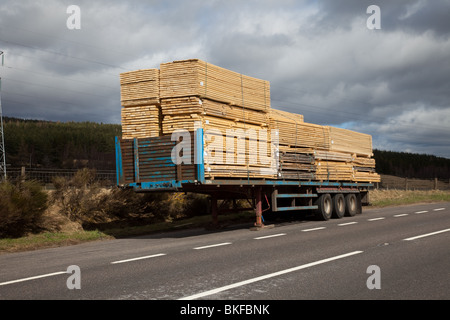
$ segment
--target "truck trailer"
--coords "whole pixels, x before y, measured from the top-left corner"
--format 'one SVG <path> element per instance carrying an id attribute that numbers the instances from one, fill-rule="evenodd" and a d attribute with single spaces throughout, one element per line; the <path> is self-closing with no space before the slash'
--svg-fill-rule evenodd
<path id="1" fill-rule="evenodd" d="M 263 212 L 270 211 L 274 213 L 305 210 L 314 211 L 320 219 L 341 218 L 346 215 L 351 216 L 362 212 L 362 206 L 369 203 L 369 189 L 381 178 L 375 171 L 371 136 L 346 129 L 307 123 L 302 115 L 272 108 L 270 96 L 270 82 L 248 76 L 216 66 L 197 59 L 170 62 L 161 64 L 159 69 L 145 69 L 127 72 L 120 74 L 121 93 L 122 137 L 116 137 L 116 153 L 117 185 L 124 188 L 132 188 L 137 192 L 178 192 L 206 194 L 210 196 L 213 221 L 217 223 L 219 209 L 218 200 L 234 201 L 244 198 L 256 215 L 255 227 L 263 227 Z"/>
<path id="2" fill-rule="evenodd" d="M 211 200 L 211 211 L 213 222 L 217 224 L 219 211 L 218 200 L 229 200 L 244 199 L 248 201 L 250 209 L 255 211 L 256 218 L 255 227 L 264 227 L 263 218 L 263 209 L 276 213 L 306 210 L 313 211 L 319 219 L 326 220 L 348 216 L 352 216 L 362 213 L 362 206 L 369 204 L 369 189 L 374 186 L 371 182 L 361 182 L 318 180 L 307 179 L 259 178 L 244 177 L 239 178 L 229 177 L 223 178 L 205 177 L 205 135 L 203 129 L 199 128 L 195 132 L 191 132 L 193 146 L 189 161 L 180 162 L 174 159 L 174 153 L 181 142 L 172 135 L 165 135 L 157 137 L 125 139 L 116 136 L 116 166 L 117 186 L 124 188 L 132 188 L 136 192 L 184 192 L 197 193 L 209 195 Z M 189 159 L 183 154 L 184 160 Z"/>

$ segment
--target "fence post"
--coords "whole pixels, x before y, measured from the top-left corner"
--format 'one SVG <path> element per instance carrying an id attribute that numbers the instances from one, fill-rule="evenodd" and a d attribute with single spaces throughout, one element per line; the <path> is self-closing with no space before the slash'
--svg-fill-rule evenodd
<path id="1" fill-rule="evenodd" d="M 21 168 L 21 178 L 22 182 L 25 181 L 26 175 L 26 169 L 23 165 Z"/>
<path id="2" fill-rule="evenodd" d="M 434 190 L 437 190 L 438 182 L 438 178 L 435 178 L 434 181 Z"/>
<path id="3" fill-rule="evenodd" d="M 408 189 L 408 178 L 405 178 L 405 191 L 409 190 Z"/>

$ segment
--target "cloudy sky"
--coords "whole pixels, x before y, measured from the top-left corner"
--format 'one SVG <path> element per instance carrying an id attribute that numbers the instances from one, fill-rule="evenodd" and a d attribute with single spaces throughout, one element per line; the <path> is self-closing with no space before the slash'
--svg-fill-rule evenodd
<path id="1" fill-rule="evenodd" d="M 306 122 L 342 127 L 371 134 L 376 149 L 432 154 L 450 158 L 450 0 L 316 0 L 297 0 L 220 1 L 210 0 L 144 1 L 0 0 L 0 51 L 4 51 L 4 65 L 0 67 L 2 107 L 5 116 L 58 121 L 92 121 L 106 123 L 120 123 L 120 96 L 119 73 L 127 71 L 149 68 L 159 68 L 160 63 L 191 58 L 198 58 L 222 67 L 271 82 L 272 107 L 303 114 Z M 69 5 L 78 5 L 81 11 L 80 30 L 70 30 L 67 26 Z M 377 22 L 367 9 L 371 4 L 380 7 L 380 29 L 368 28 L 368 21 Z"/>

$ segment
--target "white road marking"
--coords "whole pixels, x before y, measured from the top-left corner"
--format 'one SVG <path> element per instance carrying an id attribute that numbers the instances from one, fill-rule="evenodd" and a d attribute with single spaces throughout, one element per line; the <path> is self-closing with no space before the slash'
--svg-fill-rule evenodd
<path id="1" fill-rule="evenodd" d="M 394 215 L 394 217 L 402 217 L 410 215 L 408 214 L 396 214 L 398 215 Z"/>
<path id="2" fill-rule="evenodd" d="M 326 229 L 325 227 L 316 227 L 318 228 L 306 229 L 300 231 L 306 232 L 319 230 Z"/>
<path id="3" fill-rule="evenodd" d="M 409 241 L 415 240 L 417 239 L 434 235 L 450 231 L 450 229 L 446 229 L 442 230 L 430 233 L 417 236 L 404 239 L 402 240 Z"/>
<path id="4" fill-rule="evenodd" d="M 446 209 L 444 208 L 436 208 L 438 209 L 433 209 L 433 211 L 441 211 Z"/>
<path id="5" fill-rule="evenodd" d="M 123 260 L 111 262 L 111 264 L 119 264 L 129 262 L 140 260 L 148 259 L 163 256 L 167 255 L 162 253 L 160 254 L 158 254 L 146 256 L 134 258 Z"/>
<path id="6" fill-rule="evenodd" d="M 345 226 L 359 223 L 357 222 L 348 222 L 346 223 L 338 224 L 338 226 Z"/>
<path id="7" fill-rule="evenodd" d="M 306 264 L 291 268 L 268 274 L 250 279 L 239 282 L 225 286 L 203 292 L 193 295 L 178 299 L 180 300 L 193 300 L 219 293 L 225 291 L 235 288 L 253 283 L 271 278 L 303 269 L 322 264 L 344 258 L 358 254 L 362 253 L 364 251 L 355 251 L 349 253 L 329 258 Z"/>
<path id="8" fill-rule="evenodd" d="M 41 275 L 31 277 L 9 281 L 1 283 L 0 282 L 0 286 L 3 286 L 16 283 L 28 281 L 42 278 L 54 276 L 63 274 L 67 274 L 67 271 L 60 271 L 62 272 L 58 272 Z"/>
<path id="9" fill-rule="evenodd" d="M 380 218 L 375 218 L 369 219 L 366 221 L 374 221 L 383 220 L 386 218 L 384 217 L 378 217 Z"/>
<path id="10" fill-rule="evenodd" d="M 210 248 L 215 247 L 229 245 L 233 244 L 229 242 L 224 242 L 226 243 L 222 243 L 205 246 L 199 247 L 194 248 L 194 250 L 198 250 Z"/>
<path id="11" fill-rule="evenodd" d="M 276 234 L 272 235 L 264 236 L 254 238 L 255 240 L 259 240 L 264 239 L 275 237 L 283 236 L 287 235 L 284 233 L 279 233 L 281 234 Z"/>
<path id="12" fill-rule="evenodd" d="M 429 211 L 425 210 L 423 211 L 414 212 L 417 214 L 427 213 Z"/>

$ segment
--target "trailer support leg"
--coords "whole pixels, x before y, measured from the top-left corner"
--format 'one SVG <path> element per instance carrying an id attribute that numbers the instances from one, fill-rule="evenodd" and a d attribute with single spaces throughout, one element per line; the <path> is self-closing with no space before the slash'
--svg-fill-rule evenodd
<path id="1" fill-rule="evenodd" d="M 255 189 L 255 193 L 256 205 L 255 209 L 256 213 L 256 220 L 255 227 L 264 227 L 264 225 L 262 221 L 262 191 L 260 187 L 259 187 Z"/>

